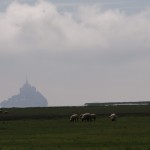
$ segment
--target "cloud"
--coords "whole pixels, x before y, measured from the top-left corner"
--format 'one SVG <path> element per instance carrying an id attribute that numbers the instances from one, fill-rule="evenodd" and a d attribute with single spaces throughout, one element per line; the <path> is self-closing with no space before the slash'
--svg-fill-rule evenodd
<path id="1" fill-rule="evenodd" d="M 145 49 L 149 48 L 149 40 L 150 33 L 149 29 L 150 19 L 150 10 L 146 10 L 142 12 L 132 15 L 131 16 L 123 13 L 117 10 L 116 11 L 112 10 L 103 11 L 98 7 L 93 5 L 93 6 L 80 7 L 74 12 L 67 12 L 61 13 L 54 4 L 45 1 L 41 1 L 33 5 L 23 3 L 14 2 L 10 4 L 5 12 L 1 12 L 0 16 L 1 32 L 0 41 L 4 48 L 0 51 L 15 51 L 18 49 L 20 50 L 18 51 L 30 49 L 30 51 L 41 49 L 47 51 L 65 50 L 72 51 L 70 50 L 78 51 L 85 51 L 89 50 L 93 52 L 95 49 L 106 53 L 107 51 L 114 52 L 119 51 L 123 52 L 126 46 L 131 51 L 137 47 L 137 48 L 141 47 Z M 16 48 L 11 49 L 12 46 L 15 46 Z M 116 49 L 110 48 L 112 47 Z M 51 48 L 51 50 L 48 49 Z"/>
<path id="2" fill-rule="evenodd" d="M 33 4 L 23 3 L 14 1 L 9 4 L 5 10 L 0 12 L 0 61 L 2 73 L 2 79 L 7 78 L 3 81 L 14 79 L 16 81 L 18 76 L 26 76 L 27 73 L 33 78 L 35 83 L 42 89 L 47 97 L 51 97 L 54 99 L 62 99 L 62 104 L 67 103 L 77 104 L 80 101 L 74 102 L 65 101 L 65 99 L 83 99 L 87 97 L 87 99 L 106 99 L 110 97 L 118 98 L 123 97 L 134 97 L 130 91 L 135 92 L 135 87 L 143 81 L 141 88 L 139 87 L 140 93 L 150 96 L 141 89 L 145 89 L 150 86 L 146 83 L 147 75 L 144 81 L 142 76 L 146 74 L 150 75 L 150 73 L 147 69 L 149 63 L 150 54 L 149 50 L 150 46 L 150 9 L 144 9 L 143 11 L 133 14 L 127 14 L 118 10 L 104 10 L 98 5 L 75 6 L 74 11 L 60 11 L 60 7 L 53 3 L 46 1 L 38 1 Z M 136 86 L 130 85 L 131 81 L 136 82 L 135 77 L 138 74 Z M 48 89 L 51 89 L 52 93 L 50 95 Z M 99 90 L 101 90 L 103 94 L 99 94 Z M 118 90 L 122 95 L 117 93 Z M 5 89 L 8 87 L 0 87 Z M 140 94 L 137 98 L 141 98 Z M 116 85 L 114 89 L 114 84 Z"/>

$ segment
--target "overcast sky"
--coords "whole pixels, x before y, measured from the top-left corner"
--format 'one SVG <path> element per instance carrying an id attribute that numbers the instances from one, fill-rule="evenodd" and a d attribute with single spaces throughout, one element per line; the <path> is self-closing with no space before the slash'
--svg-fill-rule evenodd
<path id="1" fill-rule="evenodd" d="M 46 0 L 0 0 L 0 88 L 0 101 L 6 100 L 12 96 L 19 93 L 19 88 L 23 86 L 27 76 L 30 84 L 36 87 L 47 99 L 50 106 L 59 106 L 82 105 L 88 102 L 135 101 L 150 100 L 150 0 Z"/>

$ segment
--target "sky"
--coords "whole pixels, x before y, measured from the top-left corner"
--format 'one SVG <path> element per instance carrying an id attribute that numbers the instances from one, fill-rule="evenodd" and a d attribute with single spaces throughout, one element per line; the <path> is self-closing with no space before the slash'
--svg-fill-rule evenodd
<path id="1" fill-rule="evenodd" d="M 29 83 L 33 86 L 45 96 L 50 106 L 73 106 L 84 105 L 85 103 L 100 102 L 143 101 L 150 101 L 150 11 L 150 0 L 60 0 L 0 0 L 0 88 L 0 101 L 6 100 L 12 96 L 18 94 L 20 89 L 28 78 Z"/>

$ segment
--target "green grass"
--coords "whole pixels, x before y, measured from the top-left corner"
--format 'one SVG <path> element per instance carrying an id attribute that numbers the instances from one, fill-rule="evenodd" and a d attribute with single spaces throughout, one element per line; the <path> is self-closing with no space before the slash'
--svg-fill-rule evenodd
<path id="1" fill-rule="evenodd" d="M 81 121 L 74 123 L 69 122 L 68 118 L 37 119 L 23 120 L 0 121 L 0 150 L 150 150 L 150 117 L 142 116 L 129 116 L 131 117 L 125 116 L 127 117 L 120 117 L 116 122 L 112 122 L 106 117 L 100 117 L 94 122 L 81 122 Z"/>

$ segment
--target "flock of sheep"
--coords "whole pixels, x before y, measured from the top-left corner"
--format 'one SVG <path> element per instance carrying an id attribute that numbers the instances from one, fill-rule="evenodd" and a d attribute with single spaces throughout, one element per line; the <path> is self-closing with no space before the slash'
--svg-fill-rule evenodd
<path id="1" fill-rule="evenodd" d="M 92 113 L 83 113 L 85 114 L 77 115 L 79 114 L 74 114 L 70 116 L 70 122 L 77 122 L 80 118 L 82 122 L 85 121 L 89 122 L 97 120 L 96 119 L 96 114 Z M 117 117 L 118 116 L 114 113 L 113 113 L 108 117 L 112 120 L 110 121 L 115 121 Z"/>
<path id="2" fill-rule="evenodd" d="M 74 114 L 70 116 L 70 122 L 77 122 L 80 118 L 82 122 L 86 121 L 87 122 L 96 121 L 96 114 L 94 113 L 84 113 L 80 115 L 76 114 Z M 111 115 L 110 113 L 109 119 L 110 117 L 111 121 L 116 121 L 117 117 L 118 116 L 114 113 L 112 113 Z M 7 114 L 8 112 L 9 111 L 0 110 L 0 114 Z"/>

